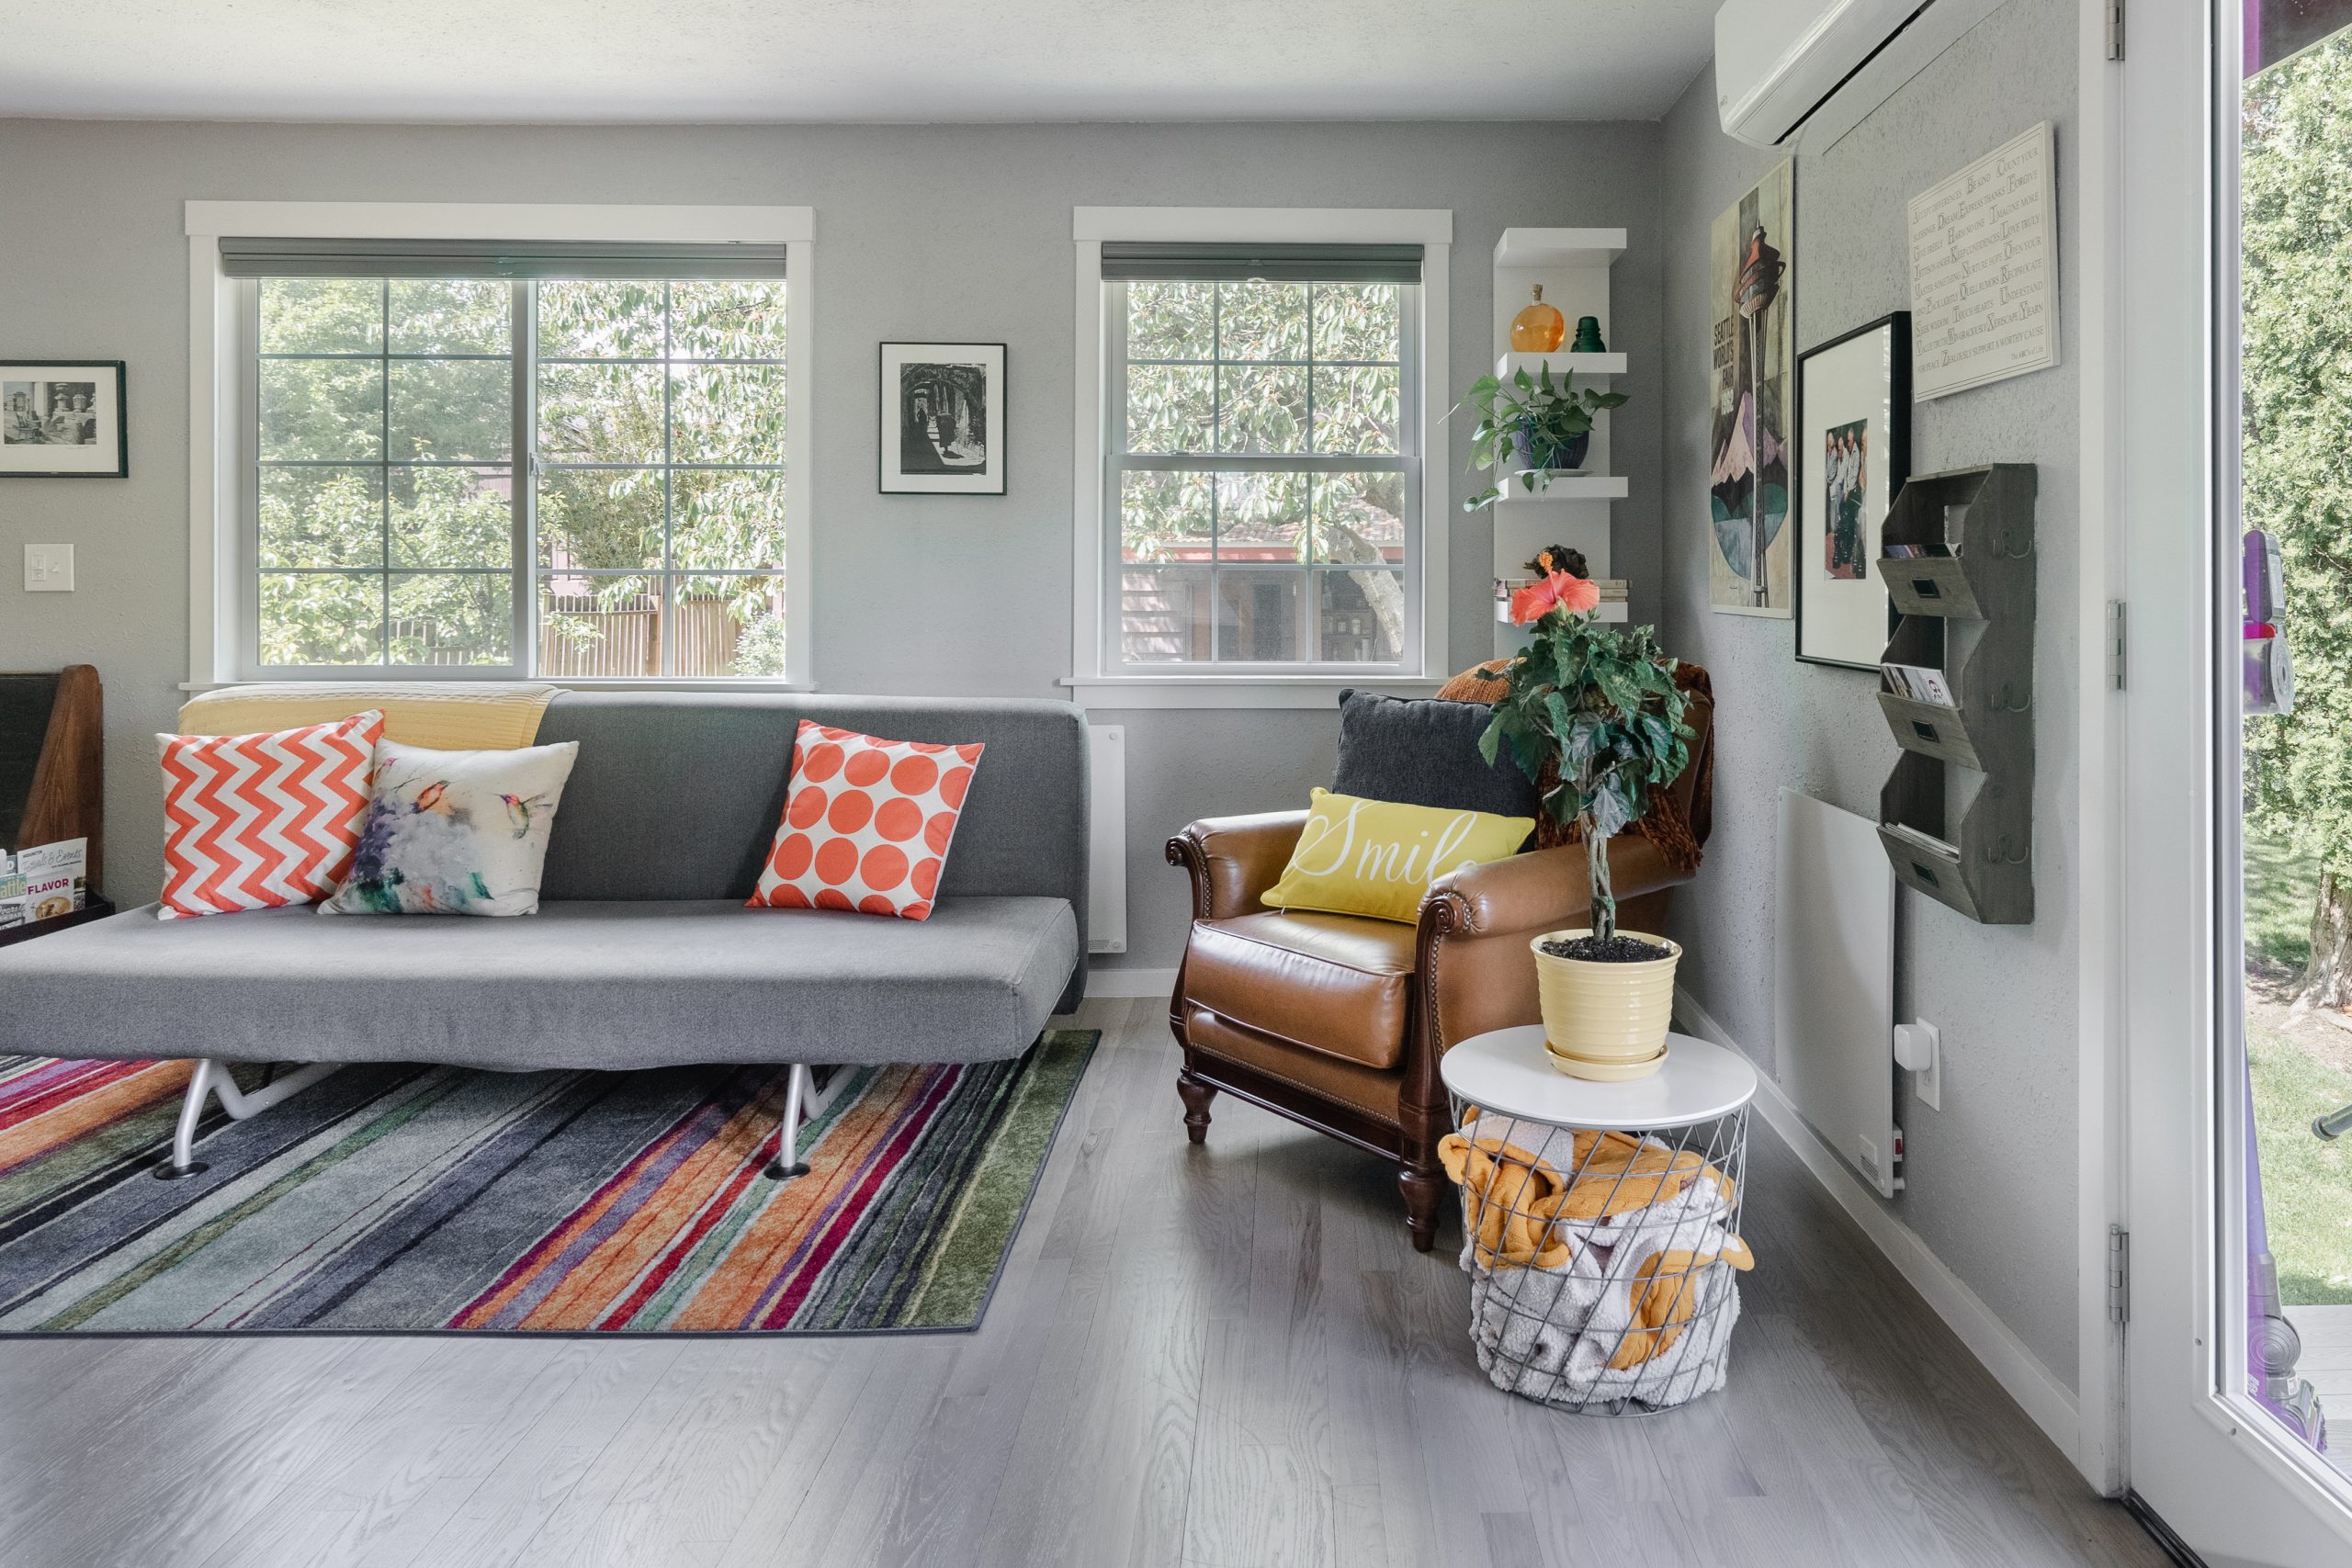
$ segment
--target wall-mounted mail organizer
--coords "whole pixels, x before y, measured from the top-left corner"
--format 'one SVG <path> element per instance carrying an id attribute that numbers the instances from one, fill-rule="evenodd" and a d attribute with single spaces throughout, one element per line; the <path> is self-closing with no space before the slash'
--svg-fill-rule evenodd
<path id="1" fill-rule="evenodd" d="M 1881 534 L 1884 552 L 1875 565 L 1899 616 L 1885 652 L 1878 703 L 1902 753 L 1881 795 L 1880 838 L 1902 883 L 1983 924 L 2024 924 L 2033 919 L 2032 840 L 2036 468 L 2030 464 L 1998 464 L 1910 478 L 1894 498 Z"/>

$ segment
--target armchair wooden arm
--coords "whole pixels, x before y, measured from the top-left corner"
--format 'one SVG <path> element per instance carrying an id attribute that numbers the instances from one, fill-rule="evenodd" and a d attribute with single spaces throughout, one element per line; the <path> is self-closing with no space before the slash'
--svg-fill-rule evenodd
<path id="1" fill-rule="evenodd" d="M 1520 932 L 1532 933 L 1585 922 L 1590 904 L 1587 850 L 1579 844 L 1532 852 L 1464 868 L 1436 880 L 1423 899 L 1422 920 L 1429 921 L 1431 903 L 1445 905 L 1443 926 L 1451 933 L 1473 938 Z M 1631 900 L 1681 881 L 1651 841 L 1629 833 L 1612 840 L 1609 848 L 1611 884 L 1622 900 Z"/>
<path id="2" fill-rule="evenodd" d="M 1540 1021 L 1541 1012 L 1529 942 L 1547 931 L 1583 926 L 1589 922 L 1589 888 L 1586 852 L 1581 844 L 1531 852 L 1464 868 L 1437 880 L 1419 907 L 1416 967 L 1423 987 L 1418 1027 L 1408 1034 L 1400 1109 L 1408 1132 L 1426 1128 L 1429 1146 L 1451 1123 L 1438 1063 L 1450 1045 L 1487 1031 Z M 1647 840 L 1627 833 L 1612 840 L 1609 848 L 1611 881 L 1622 906 L 1685 881 Z"/>
<path id="3" fill-rule="evenodd" d="M 1309 814 L 1306 810 L 1202 819 L 1188 826 L 1166 843 L 1166 859 L 1187 871 L 1192 881 L 1194 919 L 1227 919 L 1262 910 L 1259 896 L 1280 878 Z"/>

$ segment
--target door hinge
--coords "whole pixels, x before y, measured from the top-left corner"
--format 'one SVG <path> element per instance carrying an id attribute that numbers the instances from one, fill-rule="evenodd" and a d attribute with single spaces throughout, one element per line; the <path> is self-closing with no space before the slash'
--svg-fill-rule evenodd
<path id="1" fill-rule="evenodd" d="M 2124 58 L 2125 38 L 2125 0 L 2106 0 L 2105 10 L 2106 42 L 2106 58 L 2109 61 L 2120 61 Z"/>
<path id="2" fill-rule="evenodd" d="M 2127 607 L 2124 602 L 2113 599 L 2107 605 L 2106 646 L 2108 680 L 2111 689 L 2120 692 L 2127 688 L 2128 662 Z"/>
<path id="3" fill-rule="evenodd" d="M 2119 1225 L 2110 1225 L 2109 1241 L 2107 1283 L 2108 1313 L 2109 1320 L 2119 1325 L 2128 1324 L 2130 1314 L 2130 1240 L 2128 1231 Z"/>

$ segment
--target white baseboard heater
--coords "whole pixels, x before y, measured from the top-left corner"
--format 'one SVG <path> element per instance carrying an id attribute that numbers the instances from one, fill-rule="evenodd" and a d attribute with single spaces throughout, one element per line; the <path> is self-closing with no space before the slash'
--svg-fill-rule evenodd
<path id="1" fill-rule="evenodd" d="M 1853 1165 L 1883 1197 L 1892 1197 L 1904 1184 L 1897 1168 L 1901 1134 L 1894 1122 L 1893 1047 L 1895 881 L 1873 821 L 1785 788 L 1780 793 L 1778 827 L 1774 1077 L 1804 1119 L 1838 1155 Z"/>
<path id="2" fill-rule="evenodd" d="M 1088 729 L 1091 770 L 1090 828 L 1089 950 L 1091 953 L 1122 953 L 1127 950 L 1125 761 L 1124 725 L 1090 725 Z"/>

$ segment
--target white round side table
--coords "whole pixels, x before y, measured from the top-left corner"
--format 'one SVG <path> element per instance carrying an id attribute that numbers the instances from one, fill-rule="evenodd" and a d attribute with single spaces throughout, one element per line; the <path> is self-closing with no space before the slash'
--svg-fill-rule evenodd
<path id="1" fill-rule="evenodd" d="M 1566 1077 L 1548 1063 L 1541 1024 L 1477 1034 L 1447 1050 L 1440 1066 L 1458 1130 L 1448 1163 L 1462 1185 L 1465 1239 L 1461 1266 L 1473 1277 L 1473 1339 L 1481 1367 L 1500 1388 L 1558 1408 L 1593 1415 L 1646 1414 L 1678 1406 L 1724 1385 L 1738 1303 L 1736 1273 L 1754 1261 L 1738 1234 L 1749 1105 L 1758 1086 L 1754 1068 L 1736 1053 L 1683 1034 L 1669 1034 L 1666 1064 L 1648 1079 L 1601 1083 Z"/>

